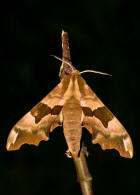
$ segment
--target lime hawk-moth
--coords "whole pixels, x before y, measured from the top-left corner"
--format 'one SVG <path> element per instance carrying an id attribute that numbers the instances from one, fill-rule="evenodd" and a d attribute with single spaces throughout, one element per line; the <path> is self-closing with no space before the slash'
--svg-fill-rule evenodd
<path id="1" fill-rule="evenodd" d="M 57 126 L 63 126 L 64 135 L 68 146 L 69 151 L 73 157 L 77 157 L 80 150 L 80 142 L 82 134 L 82 127 L 86 128 L 92 136 L 92 143 L 96 144 L 96 143 L 100 144 L 102 149 L 115 149 L 119 152 L 121 156 L 128 158 L 133 158 L 133 147 L 131 139 L 129 135 L 125 129 L 115 116 L 111 112 L 102 102 L 97 96 L 90 88 L 82 77 L 79 71 L 75 69 L 71 69 L 67 75 L 64 75 L 60 83 L 45 97 L 36 105 L 24 116 L 20 119 L 12 129 L 9 135 L 6 146 L 7 150 L 16 150 L 20 148 L 24 143 L 38 145 L 41 140 L 45 140 L 48 141 L 49 137 L 49 133 L 53 131 Z"/>

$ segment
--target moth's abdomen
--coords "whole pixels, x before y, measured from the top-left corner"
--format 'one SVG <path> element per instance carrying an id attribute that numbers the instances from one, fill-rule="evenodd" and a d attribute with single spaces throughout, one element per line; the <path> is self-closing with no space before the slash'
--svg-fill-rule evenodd
<path id="1" fill-rule="evenodd" d="M 63 125 L 64 129 L 64 134 L 68 147 L 69 152 L 73 155 L 71 156 L 77 157 L 80 149 L 80 143 L 82 131 L 80 123 L 76 122 L 75 124 L 74 121 L 72 126 L 71 123 L 66 121 L 63 123 L 64 127 Z"/>
<path id="2" fill-rule="evenodd" d="M 72 156 L 77 156 L 79 152 L 80 148 L 80 143 L 82 132 L 81 124 L 82 110 L 79 101 L 74 98 L 75 97 L 72 97 L 68 100 L 67 100 L 64 106 L 62 111 L 63 115 L 63 124 L 64 134 L 68 147 L 69 151 L 71 152 Z"/>

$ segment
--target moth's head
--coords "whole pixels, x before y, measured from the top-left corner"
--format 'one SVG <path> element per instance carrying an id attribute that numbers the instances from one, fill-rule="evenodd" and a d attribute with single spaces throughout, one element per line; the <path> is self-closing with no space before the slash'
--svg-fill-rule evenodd
<path id="1" fill-rule="evenodd" d="M 62 64 L 60 68 L 59 75 L 60 78 L 63 78 L 63 76 L 72 74 L 74 70 L 73 66 L 72 65 L 68 63 L 62 62 Z"/>
<path id="2" fill-rule="evenodd" d="M 62 61 L 62 65 L 61 65 L 59 73 L 59 77 L 62 79 L 64 76 L 72 74 L 75 70 L 76 71 L 75 67 L 73 66 L 72 65 L 69 59 L 62 59 L 54 55 L 50 55 L 52 56 L 61 61 Z M 78 70 L 77 73 L 79 72 Z"/>

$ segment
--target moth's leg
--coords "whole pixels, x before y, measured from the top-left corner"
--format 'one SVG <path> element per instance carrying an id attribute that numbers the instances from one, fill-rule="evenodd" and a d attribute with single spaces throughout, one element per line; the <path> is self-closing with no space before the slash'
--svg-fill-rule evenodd
<path id="1" fill-rule="evenodd" d="M 83 121 L 82 126 L 86 128 L 90 134 L 93 134 L 93 130 L 91 126 L 88 124 L 84 122 Z"/>
<path id="2" fill-rule="evenodd" d="M 50 132 L 52 132 L 56 127 L 61 126 L 62 126 L 62 121 L 63 121 L 62 117 L 62 113 L 60 113 L 53 122 L 50 129 Z"/>

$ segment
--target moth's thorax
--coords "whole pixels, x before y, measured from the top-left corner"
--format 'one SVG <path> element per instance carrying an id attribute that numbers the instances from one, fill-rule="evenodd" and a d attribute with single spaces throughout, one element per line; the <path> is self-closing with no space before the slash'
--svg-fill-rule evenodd
<path id="1" fill-rule="evenodd" d="M 85 82 L 80 75 L 80 72 L 76 70 L 74 70 L 71 75 L 65 77 L 64 82 L 64 86 L 66 82 L 67 83 L 67 87 L 65 91 L 64 96 L 66 100 L 71 97 L 73 96 L 74 97 L 78 100 L 80 101 L 81 95 L 81 86 L 80 84 L 82 79 L 82 88 L 84 88 L 85 84 L 84 86 Z"/>

